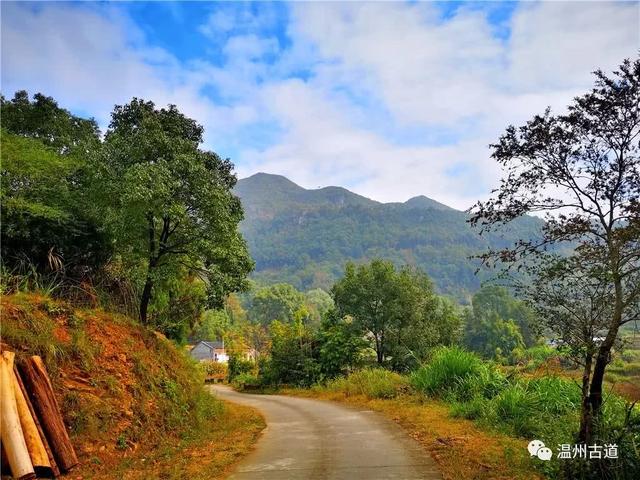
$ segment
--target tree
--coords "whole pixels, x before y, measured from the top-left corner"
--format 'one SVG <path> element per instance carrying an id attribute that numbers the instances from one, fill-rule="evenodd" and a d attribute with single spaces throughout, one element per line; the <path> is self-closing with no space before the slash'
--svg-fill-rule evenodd
<path id="1" fill-rule="evenodd" d="M 504 287 L 490 285 L 484 287 L 475 294 L 472 299 L 472 307 L 465 312 L 465 324 L 464 342 L 467 347 L 488 358 L 496 358 L 496 352 L 503 354 L 511 354 L 513 350 L 531 346 L 536 342 L 537 336 L 532 330 L 532 325 L 539 321 L 527 304 L 512 297 Z"/>
<path id="2" fill-rule="evenodd" d="M 453 312 L 449 304 L 440 299 L 433 293 L 432 284 L 428 277 L 418 270 L 405 267 L 397 271 L 391 261 L 375 260 L 369 264 L 356 266 L 352 263 L 347 264 L 343 278 L 335 284 L 332 290 L 338 317 L 350 316 L 363 334 L 373 341 L 378 364 L 389 364 L 397 370 L 405 370 L 423 359 L 428 349 L 442 341 L 447 342 L 448 330 L 456 333 L 455 321 L 458 317 Z"/>
<path id="3" fill-rule="evenodd" d="M 603 380 L 620 327 L 638 318 L 638 305 L 640 298 L 640 164 L 638 137 L 640 133 L 640 59 L 633 62 L 626 60 L 611 78 L 601 71 L 595 72 L 595 86 L 590 92 L 575 99 L 565 115 L 552 115 L 549 110 L 517 129 L 511 125 L 493 148 L 492 157 L 502 166 L 505 174 L 493 198 L 474 207 L 471 222 L 487 228 L 503 224 L 530 213 L 543 213 L 547 221 L 539 238 L 519 241 L 510 248 L 488 252 L 482 256 L 485 263 L 504 262 L 507 269 L 515 265 L 535 275 L 533 280 L 538 287 L 552 278 L 558 285 L 567 284 L 572 272 L 548 262 L 544 275 L 530 266 L 536 261 L 554 256 L 552 249 L 564 246 L 573 268 L 579 269 L 582 277 L 604 282 L 596 303 L 610 302 L 611 310 L 602 312 L 607 317 L 602 329 L 604 339 L 597 347 L 587 389 L 583 390 L 582 441 L 588 442 L 594 422 L 599 418 L 603 401 Z"/>
<path id="4" fill-rule="evenodd" d="M 231 329 L 231 323 L 228 316 L 224 310 L 206 310 L 203 314 L 192 334 L 193 338 L 199 340 L 214 340 L 223 339 Z"/>
<path id="5" fill-rule="evenodd" d="M 305 294 L 305 303 L 309 311 L 310 323 L 317 327 L 319 326 L 323 317 L 335 306 L 332 298 L 326 291 L 318 288 L 307 291 Z"/>
<path id="6" fill-rule="evenodd" d="M 586 260 L 579 256 L 561 257 L 554 255 L 547 255 L 530 267 L 536 280 L 533 284 L 525 284 L 518 285 L 519 290 L 527 296 L 538 313 L 542 324 L 558 341 L 558 348 L 562 349 L 575 363 L 582 366 L 582 402 L 579 441 L 585 442 L 591 439 L 593 423 L 589 393 L 594 359 L 597 355 L 601 342 L 601 336 L 608 329 L 613 313 L 615 303 L 610 281 L 604 276 L 593 274 L 588 266 L 576 263 Z M 639 302 L 635 305 L 636 312 L 628 315 L 638 317 Z"/>
<path id="7" fill-rule="evenodd" d="M 27 138 L 10 133 L 2 129 L 0 140 L 2 147 L 2 161 L 0 197 L 2 205 L 1 214 L 2 230 L 2 258 L 5 265 L 18 268 L 25 259 L 40 272 L 52 269 L 65 272 L 67 276 L 82 276 L 101 265 L 112 251 L 97 218 L 86 205 L 81 172 L 84 167 L 84 160 L 75 156 L 63 155 L 34 138 Z M 4 120 L 4 105 L 2 112 Z"/>
<path id="8" fill-rule="evenodd" d="M 17 135 L 39 139 L 44 144 L 50 147 L 60 154 L 84 154 L 97 148 L 100 142 L 100 131 L 94 119 L 84 119 L 73 115 L 68 111 L 59 107 L 55 100 L 40 93 L 35 94 L 31 102 L 28 93 L 23 90 L 16 92 L 11 101 L 6 101 L 4 97 L 0 97 L 0 102 L 2 113 L 2 127 L 8 131 Z"/>
<path id="9" fill-rule="evenodd" d="M 334 310 L 326 313 L 318 333 L 319 352 L 318 357 L 321 371 L 325 378 L 331 378 L 347 374 L 361 364 L 364 351 L 368 344 L 361 334 L 360 328 L 353 322 L 353 318 L 349 317 L 339 318 Z"/>
<path id="10" fill-rule="evenodd" d="M 209 306 L 221 306 L 228 292 L 244 288 L 246 275 L 253 265 L 237 226 L 243 215 L 240 201 L 231 193 L 236 181 L 231 161 L 222 159 L 215 153 L 201 150 L 203 130 L 195 121 L 185 116 L 174 106 L 157 110 L 153 103 L 134 98 L 129 104 L 115 107 L 103 146 L 96 158 L 94 180 L 99 186 L 101 204 L 105 205 L 106 219 L 122 256 L 128 259 L 133 268 L 142 268 L 139 316 L 142 323 L 148 323 L 148 310 L 154 289 L 163 279 L 177 271 L 176 266 L 183 266 L 192 274 L 197 274 L 207 282 Z"/>
<path id="11" fill-rule="evenodd" d="M 499 360 L 504 360 L 503 354 L 511 355 L 515 350 L 524 350 L 525 344 L 518 325 L 511 319 L 502 318 L 496 311 L 489 311 L 478 314 L 473 308 L 466 311 L 465 320 L 466 326 L 464 338 L 464 342 L 467 347 L 487 358 Z"/>
<path id="12" fill-rule="evenodd" d="M 282 383 L 308 387 L 320 380 L 320 366 L 317 360 L 318 349 L 316 340 L 311 333 L 300 320 L 290 323 L 285 323 L 275 320 L 270 326 L 271 343 L 270 356 L 267 366 L 266 376 L 268 382 L 277 385 Z"/>
<path id="13" fill-rule="evenodd" d="M 251 305 L 249 310 L 249 314 L 252 321 L 265 325 L 269 325 L 274 320 L 279 320 L 286 323 L 293 322 L 295 314 L 304 304 L 305 300 L 304 295 L 289 284 L 280 283 L 260 288 L 256 291 L 251 300 Z"/>

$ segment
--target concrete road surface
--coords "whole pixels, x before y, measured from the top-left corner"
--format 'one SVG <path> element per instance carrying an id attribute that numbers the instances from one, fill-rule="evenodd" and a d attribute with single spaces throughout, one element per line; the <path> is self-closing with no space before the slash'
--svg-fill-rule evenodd
<path id="1" fill-rule="evenodd" d="M 257 408 L 266 418 L 267 426 L 254 451 L 241 461 L 230 478 L 237 480 L 286 480 L 297 479 L 368 480 L 387 479 L 410 480 L 442 480 L 434 462 L 423 448 L 392 422 L 371 411 L 347 407 L 332 402 L 276 395 L 255 395 L 238 393 L 228 387 L 212 385 L 211 389 L 219 398 Z"/>

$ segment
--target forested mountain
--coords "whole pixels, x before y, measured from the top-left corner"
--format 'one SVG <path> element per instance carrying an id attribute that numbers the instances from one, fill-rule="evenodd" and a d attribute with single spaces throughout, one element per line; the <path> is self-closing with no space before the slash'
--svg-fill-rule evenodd
<path id="1" fill-rule="evenodd" d="M 522 218 L 500 232 L 481 235 L 467 223 L 468 215 L 424 196 L 415 197 L 404 203 L 379 203 L 339 187 L 329 187 L 313 190 L 304 189 L 282 176 L 259 173 L 238 182 L 234 192 L 241 198 L 245 211 L 245 219 L 240 225 L 256 264 L 254 279 L 267 282 L 289 282 L 302 289 L 329 288 L 336 278 L 340 277 L 348 260 L 362 261 L 378 258 L 388 259 L 398 264 L 412 264 L 424 269 L 434 280 L 439 291 L 465 301 L 492 272 L 474 274 L 479 262 L 468 258 L 491 246 L 496 247 L 510 245 L 517 239 L 535 236 L 542 222 L 534 217 Z"/>

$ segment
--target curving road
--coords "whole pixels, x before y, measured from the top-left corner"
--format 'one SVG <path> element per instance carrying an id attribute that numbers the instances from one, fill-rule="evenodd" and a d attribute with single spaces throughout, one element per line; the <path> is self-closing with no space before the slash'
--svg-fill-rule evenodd
<path id="1" fill-rule="evenodd" d="M 212 385 L 211 389 L 219 398 L 257 408 L 266 418 L 267 426 L 254 451 L 241 461 L 230 478 L 236 480 L 308 480 L 324 479 L 341 480 L 368 480 L 387 479 L 410 480 L 442 480 L 434 462 L 419 444 L 406 435 L 398 426 L 372 411 L 350 408 L 331 402 L 275 395 L 254 395 L 238 393 L 228 387 Z"/>

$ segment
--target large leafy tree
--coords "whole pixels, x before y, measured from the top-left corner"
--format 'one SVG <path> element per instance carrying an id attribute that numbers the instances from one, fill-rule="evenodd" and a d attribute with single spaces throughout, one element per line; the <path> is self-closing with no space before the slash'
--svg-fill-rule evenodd
<path id="1" fill-rule="evenodd" d="M 57 102 L 51 97 L 36 93 L 31 101 L 27 92 L 22 90 L 16 92 L 12 100 L 8 101 L 4 97 L 0 97 L 2 113 L 2 127 L 8 131 L 17 135 L 36 138 L 59 153 L 63 154 L 76 153 L 86 153 L 90 150 L 96 148 L 100 141 L 100 131 L 94 119 L 87 119 L 81 118 L 58 106 Z"/>
<path id="2" fill-rule="evenodd" d="M 381 260 L 375 260 L 368 264 L 357 266 L 352 263 L 347 264 L 344 277 L 334 285 L 332 291 L 338 316 L 342 317 L 351 316 L 362 333 L 372 340 L 378 364 L 389 364 L 394 368 L 400 370 L 409 368 L 422 360 L 432 346 L 443 343 L 452 343 L 459 332 L 459 316 L 451 304 L 434 294 L 431 281 L 424 273 L 407 267 L 396 270 L 392 262 Z"/>
<path id="3" fill-rule="evenodd" d="M 2 120 L 2 187 L 0 193 L 2 200 L 2 255 L 4 264 L 15 268 L 27 262 L 40 271 L 53 267 L 58 270 L 64 269 L 67 276 L 83 276 L 103 263 L 110 253 L 110 246 L 102 229 L 100 219 L 87 200 L 87 154 L 99 147 L 99 131 L 95 121 L 80 118 L 59 107 L 52 98 L 37 93 L 31 101 L 26 91 L 18 91 L 10 102 L 0 96 L 0 109 Z"/>
<path id="4" fill-rule="evenodd" d="M 483 287 L 472 297 L 472 307 L 465 312 L 465 324 L 464 341 L 467 347 L 489 358 L 503 354 L 508 355 L 515 349 L 520 349 L 534 344 L 537 338 L 531 327 L 538 322 L 533 311 L 525 302 L 515 299 L 504 287 L 493 285 Z"/>
<path id="5" fill-rule="evenodd" d="M 251 320 L 262 325 L 269 325 L 272 321 L 277 320 L 287 323 L 293 322 L 297 313 L 304 309 L 305 298 L 303 294 L 297 290 L 292 285 L 281 283 L 260 288 L 256 291 L 251 300 L 251 306 L 249 313 Z"/>
<path id="6" fill-rule="evenodd" d="M 129 104 L 116 106 L 100 154 L 96 156 L 94 180 L 100 185 L 101 203 L 106 205 L 106 219 L 121 253 L 133 267 L 141 267 L 140 281 L 141 287 L 139 311 L 141 322 L 148 323 L 148 311 L 154 288 L 184 268 L 207 282 L 209 306 L 221 306 L 227 293 L 244 287 L 245 277 L 253 265 L 237 226 L 243 215 L 240 201 L 231 193 L 236 181 L 231 161 L 220 158 L 217 154 L 199 149 L 203 139 L 203 128 L 193 120 L 180 113 L 175 106 L 157 109 L 153 103 L 135 98 Z"/>
<path id="7" fill-rule="evenodd" d="M 602 408 L 604 375 L 621 326 L 638 319 L 640 298 L 640 58 L 632 62 L 627 59 L 611 77 L 597 70 L 595 86 L 590 92 L 575 99 L 565 115 L 552 115 L 549 110 L 518 128 L 511 126 L 493 147 L 493 158 L 503 167 L 505 175 L 491 200 L 476 205 L 472 221 L 487 227 L 503 224 L 528 213 L 544 214 L 547 222 L 540 239 L 519 241 L 513 247 L 486 253 L 483 257 L 486 262 L 501 261 L 509 266 L 518 265 L 533 275 L 533 292 L 544 293 L 543 287 L 551 282 L 558 288 L 570 285 L 572 275 L 579 274 L 582 282 L 589 278 L 595 305 L 610 305 L 611 309 L 602 309 L 596 323 L 590 315 L 573 318 L 586 330 L 597 326 L 602 340 L 595 349 L 585 344 L 584 352 L 593 351 L 593 367 L 586 370 L 580 441 L 588 442 Z M 536 295 L 535 300 L 567 310 L 575 299 L 570 289 L 565 289 L 566 295 L 559 295 L 557 290 L 549 290 L 549 295 Z M 570 260 L 548 253 L 564 245 Z"/>

